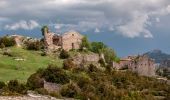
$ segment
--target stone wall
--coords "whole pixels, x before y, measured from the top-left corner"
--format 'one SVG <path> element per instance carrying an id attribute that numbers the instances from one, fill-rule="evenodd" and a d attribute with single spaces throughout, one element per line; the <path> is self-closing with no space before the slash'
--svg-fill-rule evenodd
<path id="1" fill-rule="evenodd" d="M 136 58 L 132 63 L 131 61 L 131 64 L 128 68 L 134 72 L 138 73 L 139 75 L 148 76 L 155 76 L 155 70 L 156 72 L 155 68 L 155 64 L 154 61 L 147 56 L 145 55 L 141 56 L 140 56 Z"/>
<path id="2" fill-rule="evenodd" d="M 59 84 L 48 82 L 44 81 L 44 89 L 46 89 L 49 93 L 56 92 L 61 90 L 61 85 Z"/>
<path id="3" fill-rule="evenodd" d="M 62 48 L 67 51 L 71 50 L 72 49 L 79 49 L 80 47 L 81 42 L 83 37 L 80 33 L 73 31 L 72 31 L 65 33 L 62 37 Z"/>
<path id="4" fill-rule="evenodd" d="M 143 56 L 138 56 L 130 57 L 122 59 L 121 59 L 120 63 L 113 62 L 113 67 L 118 70 L 121 69 L 126 68 L 131 71 L 143 76 L 155 76 L 155 73 L 156 69 L 154 61 L 147 56 L 145 55 L 141 55 Z"/>
<path id="5" fill-rule="evenodd" d="M 64 49 L 64 50 L 68 51 L 72 49 L 79 49 L 80 47 L 81 42 L 83 37 L 80 33 L 74 31 L 70 31 L 70 32 L 65 33 L 62 35 L 57 35 L 54 33 L 48 32 L 50 33 L 45 32 L 44 35 L 44 41 L 45 45 L 48 50 L 56 50 L 60 48 Z"/>
<path id="6" fill-rule="evenodd" d="M 78 65 L 83 64 L 81 63 L 85 64 L 83 63 L 90 63 L 88 64 L 93 63 L 98 63 L 99 59 L 100 59 L 99 55 L 94 53 L 86 54 L 80 54 L 80 53 L 76 55 L 72 58 L 74 63 Z"/>

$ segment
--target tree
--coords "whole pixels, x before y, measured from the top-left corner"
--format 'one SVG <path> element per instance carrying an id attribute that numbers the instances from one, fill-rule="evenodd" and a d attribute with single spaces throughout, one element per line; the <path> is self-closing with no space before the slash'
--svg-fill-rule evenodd
<path id="1" fill-rule="evenodd" d="M 87 36 L 84 36 L 82 40 L 81 47 L 80 46 L 81 50 L 85 49 L 83 48 L 90 49 L 90 44 L 88 39 Z"/>
<path id="2" fill-rule="evenodd" d="M 116 57 L 116 55 L 113 49 L 107 48 L 103 49 L 102 52 L 103 52 L 106 63 L 109 63 L 114 61 Z"/>
<path id="3" fill-rule="evenodd" d="M 47 32 L 48 34 L 49 30 L 48 25 L 47 27 L 46 25 L 42 27 L 41 30 L 43 37 L 44 35 L 44 33 Z"/>
<path id="4" fill-rule="evenodd" d="M 95 53 L 101 53 L 102 50 L 108 47 L 102 42 L 92 42 L 91 45 L 91 51 Z"/>

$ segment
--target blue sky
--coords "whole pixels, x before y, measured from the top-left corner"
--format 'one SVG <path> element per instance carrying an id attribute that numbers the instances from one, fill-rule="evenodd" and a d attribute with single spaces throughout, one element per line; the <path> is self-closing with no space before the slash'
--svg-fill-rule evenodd
<path id="1" fill-rule="evenodd" d="M 40 28 L 44 25 L 48 25 L 53 32 L 59 33 L 63 33 L 70 30 L 75 30 L 79 32 L 88 36 L 91 41 L 100 41 L 115 49 L 115 50 L 119 56 L 124 56 L 144 53 L 151 50 L 156 49 L 160 49 L 167 53 L 170 53 L 170 27 L 170 0 L 0 0 L 0 35 L 13 34 L 15 33 L 28 36 L 41 38 Z"/>

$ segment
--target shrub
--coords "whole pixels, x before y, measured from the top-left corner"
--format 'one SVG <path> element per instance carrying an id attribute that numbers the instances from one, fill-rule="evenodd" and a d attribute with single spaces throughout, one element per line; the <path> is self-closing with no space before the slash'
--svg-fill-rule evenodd
<path id="1" fill-rule="evenodd" d="M 49 94 L 48 93 L 48 91 L 46 89 L 42 88 L 38 88 L 34 90 L 40 94 L 45 95 Z"/>
<path id="2" fill-rule="evenodd" d="M 43 42 L 39 41 L 28 41 L 26 44 L 26 49 L 31 50 L 37 50 L 35 51 L 40 50 L 44 48 L 44 46 Z"/>
<path id="3" fill-rule="evenodd" d="M 11 80 L 10 82 L 9 80 L 8 86 L 9 90 L 13 92 L 13 91 L 17 91 L 19 86 L 19 82 L 16 80 Z"/>
<path id="4" fill-rule="evenodd" d="M 64 85 L 61 90 L 61 95 L 65 97 L 75 98 L 81 94 L 81 90 L 80 89 L 77 85 L 78 84 L 73 83 L 69 83 L 69 84 Z"/>
<path id="5" fill-rule="evenodd" d="M 53 97 L 60 98 L 61 96 L 62 95 L 58 92 L 53 92 L 49 94 L 49 95 Z"/>
<path id="6" fill-rule="evenodd" d="M 5 37 L 1 37 L 0 40 L 0 44 L 4 44 L 6 48 L 7 47 L 14 46 L 16 44 L 14 39 L 6 36 Z"/>
<path id="7" fill-rule="evenodd" d="M 20 84 L 17 80 L 10 80 L 8 84 L 8 88 L 11 92 L 15 92 L 23 94 L 25 94 L 27 90 L 26 86 L 24 84 Z"/>
<path id="8" fill-rule="evenodd" d="M 44 70 L 43 74 L 43 78 L 44 77 L 46 81 L 55 83 L 64 84 L 69 82 L 69 77 L 63 69 L 55 67 L 56 66 L 49 66 L 48 68 Z"/>
<path id="9" fill-rule="evenodd" d="M 77 81 L 78 86 L 81 88 L 83 88 L 87 86 L 88 84 L 89 86 L 91 82 L 89 78 L 83 77 L 79 77 Z M 85 88 L 85 90 L 86 90 L 86 89 Z"/>
<path id="10" fill-rule="evenodd" d="M 47 56 L 47 53 L 46 52 L 42 52 L 41 55 L 42 56 Z"/>
<path id="11" fill-rule="evenodd" d="M 13 56 L 11 53 L 11 52 L 6 51 L 2 54 L 10 57 L 14 57 Z"/>
<path id="12" fill-rule="evenodd" d="M 0 81 L 0 89 L 1 89 L 7 85 L 3 82 L 1 81 Z"/>
<path id="13" fill-rule="evenodd" d="M 4 43 L 1 43 L 0 47 L 1 49 L 5 48 L 5 47 Z"/>
<path id="14" fill-rule="evenodd" d="M 88 68 L 89 72 L 97 72 L 98 70 L 96 66 L 92 64 L 90 64 Z"/>
<path id="15" fill-rule="evenodd" d="M 64 61 L 63 64 L 63 69 L 67 70 L 70 69 L 75 68 L 77 66 L 73 63 L 72 59 L 68 59 Z"/>
<path id="16" fill-rule="evenodd" d="M 64 50 L 63 49 L 60 53 L 60 56 L 58 56 L 62 59 L 66 59 L 70 57 L 68 56 L 70 56 L 68 52 Z"/>
<path id="17" fill-rule="evenodd" d="M 91 48 L 90 43 L 87 37 L 85 35 L 82 40 L 82 42 L 80 46 L 80 49 L 83 50 L 84 50 L 84 48 L 89 50 Z"/>
<path id="18" fill-rule="evenodd" d="M 35 73 L 36 74 L 32 74 L 28 79 L 27 82 L 27 86 L 31 89 L 42 88 L 44 85 L 44 81 L 40 76 L 39 74 Z"/>
<path id="19" fill-rule="evenodd" d="M 116 57 L 116 55 L 114 51 L 115 50 L 113 50 L 109 48 L 105 48 L 104 50 L 103 48 L 103 52 L 106 63 L 109 63 L 114 61 Z"/>
<path id="20" fill-rule="evenodd" d="M 104 59 L 100 58 L 99 61 L 100 65 L 103 67 L 107 66 L 106 65 Z"/>

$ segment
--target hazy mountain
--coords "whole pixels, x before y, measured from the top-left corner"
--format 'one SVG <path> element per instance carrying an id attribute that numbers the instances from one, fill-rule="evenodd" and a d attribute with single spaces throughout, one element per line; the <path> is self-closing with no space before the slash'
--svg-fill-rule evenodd
<path id="1" fill-rule="evenodd" d="M 170 59 L 170 54 L 163 53 L 161 50 L 155 50 L 145 53 L 147 55 L 151 58 L 155 60 L 156 63 L 161 63 L 169 59 Z"/>

